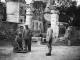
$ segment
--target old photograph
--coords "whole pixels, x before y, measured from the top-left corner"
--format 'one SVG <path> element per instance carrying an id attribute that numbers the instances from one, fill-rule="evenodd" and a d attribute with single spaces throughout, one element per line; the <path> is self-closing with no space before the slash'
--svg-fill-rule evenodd
<path id="1" fill-rule="evenodd" d="M 0 0 L 0 60 L 80 60 L 80 19 L 80 0 Z"/>

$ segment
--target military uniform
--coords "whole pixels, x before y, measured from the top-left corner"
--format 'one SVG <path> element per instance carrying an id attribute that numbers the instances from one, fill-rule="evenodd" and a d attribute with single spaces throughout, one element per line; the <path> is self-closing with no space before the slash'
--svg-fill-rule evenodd
<path id="1" fill-rule="evenodd" d="M 16 33 L 17 33 L 15 40 L 17 42 L 18 48 L 19 49 L 23 49 L 23 43 L 22 45 L 23 36 L 23 32 L 25 31 L 21 30 L 19 29 L 21 28 L 17 29 Z"/>
<path id="2" fill-rule="evenodd" d="M 29 29 L 25 29 L 24 32 L 24 36 L 23 36 L 25 41 L 26 47 L 26 51 L 28 48 L 28 51 L 31 51 L 31 31 Z"/>
<path id="3" fill-rule="evenodd" d="M 53 38 L 53 30 L 50 28 L 52 27 L 48 28 L 46 37 L 46 41 L 48 41 L 48 45 L 49 53 L 47 54 L 51 54 L 52 46 L 51 46 Z"/>

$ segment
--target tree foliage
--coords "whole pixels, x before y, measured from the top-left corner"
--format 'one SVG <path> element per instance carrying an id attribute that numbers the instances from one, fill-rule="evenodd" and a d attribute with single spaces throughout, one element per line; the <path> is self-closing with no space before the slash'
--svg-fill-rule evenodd
<path id="1" fill-rule="evenodd" d="M 43 13 L 46 6 L 46 3 L 44 3 L 41 1 L 35 1 L 33 4 L 34 11 L 32 12 L 36 15 L 39 15 Z"/>

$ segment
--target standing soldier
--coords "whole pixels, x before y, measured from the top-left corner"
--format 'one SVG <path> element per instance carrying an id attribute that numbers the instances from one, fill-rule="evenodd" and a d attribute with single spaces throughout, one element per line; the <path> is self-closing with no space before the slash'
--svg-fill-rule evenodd
<path id="1" fill-rule="evenodd" d="M 51 27 L 51 24 L 49 24 L 48 27 L 49 27 L 47 31 L 46 39 L 48 42 L 48 46 L 49 52 L 45 55 L 47 56 L 51 56 L 51 52 L 52 48 L 51 46 L 52 42 L 52 37 L 53 31 Z"/>
<path id="2" fill-rule="evenodd" d="M 28 25 L 25 26 L 24 34 L 24 38 L 26 46 L 26 51 L 28 48 L 28 52 L 32 51 L 31 50 L 31 32 L 29 28 L 28 29 Z"/>

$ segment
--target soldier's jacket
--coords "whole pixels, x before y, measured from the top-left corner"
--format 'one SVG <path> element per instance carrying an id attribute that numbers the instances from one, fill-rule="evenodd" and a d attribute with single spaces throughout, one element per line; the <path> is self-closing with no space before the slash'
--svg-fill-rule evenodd
<path id="1" fill-rule="evenodd" d="M 15 41 L 22 41 L 23 39 L 23 34 L 24 30 L 20 30 L 20 28 L 16 30 L 15 35 L 16 33 Z"/>
<path id="2" fill-rule="evenodd" d="M 16 34 L 17 32 L 17 36 L 19 36 L 21 38 L 23 34 L 24 30 L 17 29 Z"/>
<path id="3" fill-rule="evenodd" d="M 31 36 L 31 30 L 28 29 L 27 31 L 25 28 L 23 36 L 24 39 L 31 39 L 32 34 Z"/>
<path id="4" fill-rule="evenodd" d="M 48 28 L 46 37 L 46 41 L 48 41 L 49 42 L 52 38 L 53 34 L 53 30 L 50 28 Z"/>

